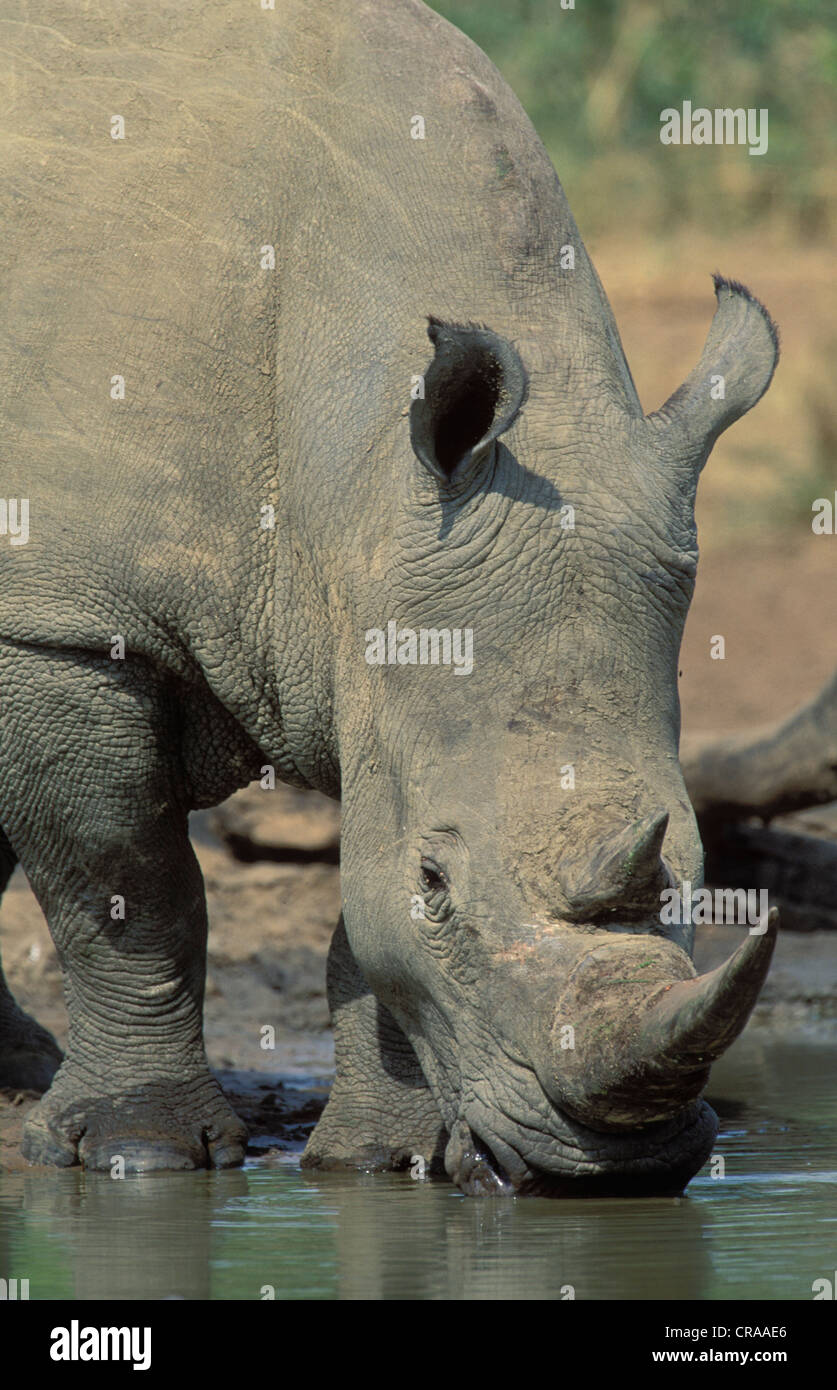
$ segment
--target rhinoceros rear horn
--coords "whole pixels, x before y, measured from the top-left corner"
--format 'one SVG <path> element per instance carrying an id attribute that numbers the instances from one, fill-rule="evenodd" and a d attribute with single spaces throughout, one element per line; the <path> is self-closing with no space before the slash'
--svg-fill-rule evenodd
<path id="1" fill-rule="evenodd" d="M 755 405 L 769 386 L 779 355 L 778 331 L 766 308 L 743 285 L 714 274 L 717 307 L 703 352 L 695 369 L 660 409 L 646 418 L 669 462 L 673 456 L 697 475 L 721 432 Z"/>
<path id="2" fill-rule="evenodd" d="M 427 330 L 436 352 L 424 375 L 424 396 L 414 399 L 410 411 L 411 444 L 418 459 L 440 482 L 449 483 L 488 457 L 491 442 L 509 428 L 523 406 L 528 388 L 528 376 L 513 345 L 487 328 L 478 325 L 445 323 L 430 317 Z"/>

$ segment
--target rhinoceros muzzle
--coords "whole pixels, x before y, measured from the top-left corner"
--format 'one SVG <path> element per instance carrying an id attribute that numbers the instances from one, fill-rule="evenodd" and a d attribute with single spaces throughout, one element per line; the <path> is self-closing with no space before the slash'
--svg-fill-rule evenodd
<path id="1" fill-rule="evenodd" d="M 746 938 L 725 965 L 698 977 L 687 954 L 672 942 L 650 934 L 619 934 L 581 955 L 562 992 L 540 1060 L 532 1066 L 506 1051 L 489 1084 L 477 1082 L 462 1098 L 444 1157 L 447 1172 L 467 1195 L 619 1193 L 628 1196 L 680 1192 L 708 1158 L 719 1127 L 712 1108 L 699 1098 L 712 1064 L 743 1030 L 766 976 L 777 935 L 778 915 L 774 909 Z"/>
<path id="2" fill-rule="evenodd" d="M 717 1118 L 709 1105 L 699 1100 L 683 1108 L 675 1117 L 663 1123 L 641 1127 L 624 1136 L 604 1136 L 556 1113 L 536 1131 L 513 1114 L 499 1113 L 475 1102 L 467 1107 L 468 1120 L 459 1120 L 445 1152 L 445 1171 L 467 1196 L 535 1195 L 552 1197 L 591 1195 L 668 1195 L 680 1193 L 708 1158 L 718 1131 Z"/>

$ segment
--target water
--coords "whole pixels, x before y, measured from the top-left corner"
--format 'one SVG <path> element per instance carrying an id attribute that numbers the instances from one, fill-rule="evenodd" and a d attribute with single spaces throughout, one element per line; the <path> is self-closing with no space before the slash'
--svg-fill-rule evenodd
<path id="1" fill-rule="evenodd" d="M 681 1199 L 605 1200 L 468 1200 L 443 1181 L 412 1181 L 408 1175 L 308 1175 L 299 1169 L 296 1155 L 252 1159 L 242 1171 L 158 1176 L 120 1180 L 76 1170 L 0 1174 L 0 1274 L 30 1279 L 30 1298 L 343 1299 L 561 1299 L 574 1291 L 576 1299 L 811 1299 L 814 1279 L 835 1277 L 837 1266 L 837 1043 L 772 1040 L 765 1029 L 752 1029 L 714 1069 L 709 1096 L 723 1120 L 716 1153 L 724 1159 L 725 1176 L 713 1180 L 708 1164 Z"/>

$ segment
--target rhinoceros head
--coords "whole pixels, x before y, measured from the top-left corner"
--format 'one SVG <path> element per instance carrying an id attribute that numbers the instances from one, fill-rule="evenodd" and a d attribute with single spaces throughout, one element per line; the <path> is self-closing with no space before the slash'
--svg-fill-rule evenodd
<path id="1" fill-rule="evenodd" d="M 776 923 L 763 921 L 722 969 L 698 978 L 691 961 L 692 923 L 662 920 L 662 896 L 673 886 L 702 883 L 702 849 L 678 762 L 677 658 L 698 564 L 693 502 L 698 474 L 718 434 L 759 399 L 771 379 L 777 353 L 775 329 L 765 311 L 741 286 L 716 278 L 717 311 L 698 367 L 658 413 L 643 416 L 622 358 L 617 380 L 582 362 L 473 324 L 429 323 L 434 355 L 410 409 L 410 452 L 382 504 L 386 521 L 353 583 L 356 643 L 341 659 L 352 696 L 341 716 L 344 814 L 342 871 L 347 932 L 357 963 L 414 1048 L 450 1136 L 445 1167 L 464 1190 L 679 1190 L 706 1160 L 717 1130 L 715 1115 L 700 1098 L 711 1063 L 742 1030 L 768 968 Z"/>

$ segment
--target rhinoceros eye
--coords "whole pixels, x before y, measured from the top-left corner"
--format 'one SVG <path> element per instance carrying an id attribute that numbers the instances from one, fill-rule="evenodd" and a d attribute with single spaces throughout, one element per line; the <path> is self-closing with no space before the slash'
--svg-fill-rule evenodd
<path id="1" fill-rule="evenodd" d="M 420 864 L 420 879 L 423 892 L 427 894 L 446 893 L 448 889 L 448 881 L 442 869 L 430 858 L 422 856 Z"/>

